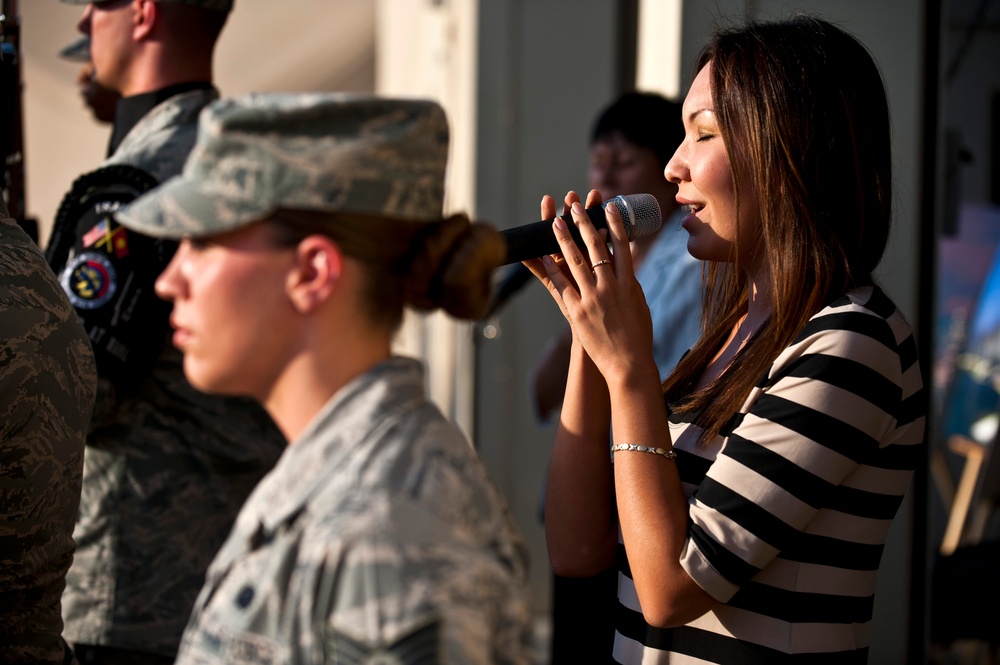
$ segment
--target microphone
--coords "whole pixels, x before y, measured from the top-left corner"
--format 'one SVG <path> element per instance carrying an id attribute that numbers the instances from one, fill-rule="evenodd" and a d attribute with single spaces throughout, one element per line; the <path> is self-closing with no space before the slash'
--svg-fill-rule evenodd
<path id="1" fill-rule="evenodd" d="M 629 240 L 651 234 L 658 230 L 662 221 L 659 205 L 655 197 L 647 193 L 615 196 L 602 205 L 585 209 L 589 218 L 598 230 L 608 228 L 604 208 L 608 205 L 614 204 L 622 218 Z M 554 218 L 500 231 L 507 241 L 507 252 L 504 264 L 515 263 L 549 254 L 555 254 L 561 251 L 552 229 Z M 560 216 L 566 221 L 570 233 L 579 248 L 584 249 L 585 245 L 570 213 Z"/>

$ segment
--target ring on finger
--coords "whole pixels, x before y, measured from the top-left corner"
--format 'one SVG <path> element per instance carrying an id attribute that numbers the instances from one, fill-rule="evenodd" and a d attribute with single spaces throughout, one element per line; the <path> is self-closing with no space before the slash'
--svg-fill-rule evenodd
<path id="1" fill-rule="evenodd" d="M 597 261 L 596 263 L 592 264 L 592 270 L 599 266 L 609 264 L 611 264 L 611 261 L 607 259 L 602 259 L 604 260 Z"/>

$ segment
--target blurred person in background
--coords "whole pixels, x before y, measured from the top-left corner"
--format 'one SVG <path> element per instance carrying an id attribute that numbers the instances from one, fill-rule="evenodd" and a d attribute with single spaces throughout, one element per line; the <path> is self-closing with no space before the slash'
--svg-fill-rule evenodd
<path id="1" fill-rule="evenodd" d="M 96 408 L 87 440 L 80 511 L 74 536 L 78 546 L 63 599 L 65 633 L 82 664 L 173 663 L 184 627 L 210 561 L 222 543 L 245 497 L 277 460 L 286 441 L 261 406 L 246 398 L 209 396 L 194 389 L 183 377 L 180 353 L 168 344 L 170 306 L 155 296 L 154 283 L 176 249 L 176 244 L 126 230 L 115 222 L 115 210 L 139 194 L 178 174 L 194 143 L 199 112 L 220 96 L 213 84 L 213 51 L 232 7 L 232 0 L 63 0 L 85 6 L 77 27 L 88 39 L 93 83 L 118 94 L 108 158 L 99 168 L 78 178 L 62 201 L 45 254 L 88 331 L 100 376 Z"/>
<path id="2" fill-rule="evenodd" d="M 664 177 L 664 167 L 685 136 L 680 104 L 655 93 L 627 92 L 602 110 L 596 119 L 590 137 L 589 186 L 599 191 L 605 201 L 619 195 L 650 193 L 658 200 L 663 220 L 658 232 L 637 238 L 630 243 L 637 278 L 649 307 L 653 330 L 653 356 L 662 379 L 666 377 L 683 354 L 694 345 L 700 334 L 702 290 L 702 263 L 687 252 L 687 235 L 680 225 L 683 214 L 675 200 L 677 186 Z M 617 570 L 612 566 L 595 576 L 576 578 L 553 575 L 553 600 L 552 665 L 586 662 L 594 653 L 609 653 L 614 637 L 614 601 L 617 585 Z M 551 341 L 533 372 L 531 383 L 536 414 L 545 422 L 557 411 L 565 394 L 572 334 L 568 325 Z"/>

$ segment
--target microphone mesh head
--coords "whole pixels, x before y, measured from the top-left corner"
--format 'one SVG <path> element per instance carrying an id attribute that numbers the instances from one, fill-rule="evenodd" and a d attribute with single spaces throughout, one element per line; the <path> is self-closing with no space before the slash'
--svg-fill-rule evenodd
<path id="1" fill-rule="evenodd" d="M 660 207 L 657 200 L 653 195 L 646 193 L 616 196 L 607 203 L 615 205 L 623 220 L 630 241 L 639 237 L 651 234 L 658 230 L 662 222 Z"/>

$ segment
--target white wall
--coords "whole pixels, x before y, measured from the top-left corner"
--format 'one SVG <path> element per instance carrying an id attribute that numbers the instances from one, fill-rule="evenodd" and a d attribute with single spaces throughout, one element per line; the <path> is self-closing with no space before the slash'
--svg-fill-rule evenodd
<path id="1" fill-rule="evenodd" d="M 450 139 L 445 211 L 473 213 L 475 209 L 476 109 L 476 75 L 478 32 L 477 28 L 478 6 L 474 2 L 414 0 L 378 0 L 376 36 L 376 89 L 379 94 L 436 99 L 448 114 Z M 469 326 L 458 323 L 441 313 L 418 315 L 411 312 L 407 316 L 395 346 L 396 352 L 426 359 L 428 386 L 431 396 L 458 424 L 468 436 L 472 434 L 474 414 L 474 389 L 472 384 L 475 371 Z"/>
<path id="2" fill-rule="evenodd" d="M 615 96 L 614 32 L 616 3 L 605 0 L 488 0 L 480 3 L 480 38 L 477 185 L 477 215 L 505 228 L 540 220 L 539 203 L 544 193 L 560 197 L 568 190 L 586 191 L 587 138 L 594 115 Z M 540 356 L 543 346 L 562 321 L 555 305 L 537 284 L 531 283 L 491 320 L 500 334 L 491 340 L 475 330 L 477 377 L 475 437 L 480 451 L 506 493 L 531 549 L 534 598 L 539 612 L 548 611 L 550 575 L 539 513 L 542 483 L 555 429 L 537 424 L 527 401 L 528 372 Z"/>

